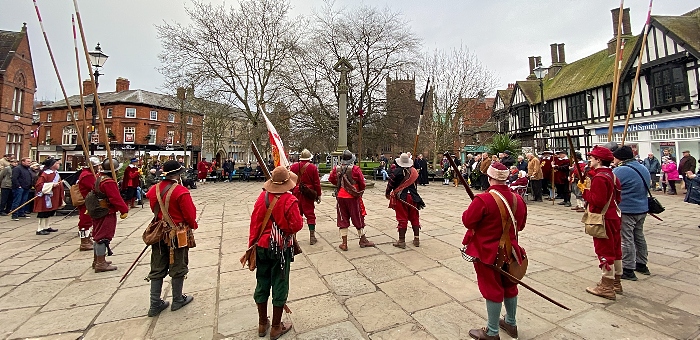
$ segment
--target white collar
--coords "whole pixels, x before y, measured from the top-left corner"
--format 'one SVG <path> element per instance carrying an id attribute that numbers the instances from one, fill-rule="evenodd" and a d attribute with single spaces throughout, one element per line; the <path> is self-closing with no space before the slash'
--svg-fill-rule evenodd
<path id="1" fill-rule="evenodd" d="M 46 169 L 45 171 L 44 169 L 44 173 L 48 174 L 52 174 L 54 171 L 50 169 Z"/>

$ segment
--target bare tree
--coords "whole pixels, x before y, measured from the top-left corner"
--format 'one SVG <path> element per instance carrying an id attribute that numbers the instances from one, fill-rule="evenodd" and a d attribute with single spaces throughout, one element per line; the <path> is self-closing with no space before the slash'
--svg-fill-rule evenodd
<path id="1" fill-rule="evenodd" d="M 476 98 L 481 94 L 493 92 L 497 85 L 497 80 L 491 71 L 487 69 L 469 49 L 463 46 L 446 51 L 437 49 L 431 53 L 424 53 L 421 68 L 424 77 L 430 77 L 433 88 L 433 118 L 430 124 L 430 136 L 434 147 L 433 164 L 437 164 L 437 157 L 447 150 L 453 150 L 453 142 L 460 132 L 460 126 L 464 119 L 468 119 L 470 112 L 468 105 L 460 107 L 460 100 Z"/>

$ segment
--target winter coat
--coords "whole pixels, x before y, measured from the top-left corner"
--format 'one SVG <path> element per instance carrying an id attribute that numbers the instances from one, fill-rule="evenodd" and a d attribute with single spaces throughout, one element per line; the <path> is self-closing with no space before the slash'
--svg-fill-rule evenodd
<path id="1" fill-rule="evenodd" d="M 643 164 L 651 174 L 657 174 L 661 171 L 661 167 L 659 161 L 655 156 L 652 160 L 648 158 L 644 159 Z"/>
<path id="2" fill-rule="evenodd" d="M 675 180 L 680 180 L 679 174 L 675 162 L 671 161 L 667 163 L 662 165 L 662 170 L 666 175 L 666 180 L 670 180 L 668 181 Z"/>
<path id="3" fill-rule="evenodd" d="M 12 168 L 11 166 L 7 166 L 1 170 L 0 173 L 0 187 L 4 189 L 11 189 L 12 187 Z"/>
<path id="4" fill-rule="evenodd" d="M 684 202 L 696 204 L 700 204 L 700 172 L 699 170 L 694 179 L 688 179 L 688 185 L 690 186 L 687 191 L 686 195 L 684 199 Z"/>

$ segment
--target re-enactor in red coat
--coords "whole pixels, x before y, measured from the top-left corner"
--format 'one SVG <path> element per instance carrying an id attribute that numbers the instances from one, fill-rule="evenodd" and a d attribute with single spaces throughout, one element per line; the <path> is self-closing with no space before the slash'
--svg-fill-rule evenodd
<path id="1" fill-rule="evenodd" d="M 200 183 L 202 183 L 206 182 L 206 179 L 209 172 L 209 164 L 210 163 L 206 162 L 206 158 L 202 158 L 202 159 L 197 165 L 198 175 L 198 179 Z"/>
<path id="2" fill-rule="evenodd" d="M 65 204 L 64 201 L 65 194 L 61 178 L 57 171 L 60 166 L 60 162 L 52 158 L 48 158 L 44 163 L 44 169 L 37 177 L 35 184 L 35 192 L 38 197 L 34 200 L 33 207 L 33 211 L 37 212 L 38 224 L 37 235 L 47 235 L 51 232 L 56 232 L 56 229 L 49 227 L 49 217 L 54 216 L 57 210 Z"/>
<path id="3" fill-rule="evenodd" d="M 310 245 L 316 244 L 315 231 L 316 220 L 315 209 L 315 202 L 320 202 L 321 192 L 320 178 L 317 167 L 311 162 L 312 156 L 309 150 L 305 149 L 300 153 L 300 161 L 291 165 L 290 170 L 299 177 L 297 185 L 293 190 L 293 194 L 299 201 L 299 206 L 301 214 L 306 217 L 307 223 L 309 227 L 310 235 Z M 302 183 L 308 188 L 315 192 L 317 196 L 316 201 L 305 196 L 301 193 L 300 186 Z"/>
<path id="4" fill-rule="evenodd" d="M 510 215 L 506 212 L 507 216 L 502 216 L 499 209 L 495 198 L 490 192 L 495 191 L 501 194 L 511 208 L 514 214 L 518 231 L 524 228 L 526 221 L 527 209 L 525 203 L 520 196 L 513 193 L 505 184 L 509 171 L 502 163 L 494 162 L 488 167 L 487 174 L 490 186 L 487 192 L 477 195 L 462 215 L 462 221 L 467 229 L 463 242 L 466 254 L 479 259 L 474 264 L 479 289 L 486 302 L 488 317 L 488 327 L 479 329 L 473 329 L 468 333 L 475 339 L 498 339 L 499 326 L 505 330 L 512 338 L 517 338 L 516 314 L 518 289 L 516 284 L 482 263 L 495 264 L 498 252 L 499 242 L 503 233 L 502 219 L 511 220 Z M 515 231 L 512 226 L 509 230 L 509 235 L 513 249 L 517 255 L 515 260 L 521 261 L 524 251 L 518 244 Z M 505 305 L 507 315 L 504 319 L 500 319 L 501 304 Z"/>
<path id="5" fill-rule="evenodd" d="M 553 155 L 552 151 L 546 150 L 542 152 L 542 156 L 540 157 L 541 167 L 543 177 L 541 181 L 542 191 L 544 194 L 548 194 L 550 199 L 552 199 L 554 194 L 554 188 L 552 187 Z"/>
<path id="6" fill-rule="evenodd" d="M 248 246 L 257 245 L 256 252 L 257 267 L 256 272 L 257 283 L 254 294 L 254 299 L 257 305 L 259 320 L 258 336 L 264 337 L 270 325 L 267 312 L 270 294 L 272 290 L 272 303 L 273 309 L 272 326 L 270 330 L 270 339 L 276 339 L 293 328 L 291 324 L 281 323 L 282 313 L 288 297 L 290 265 L 293 260 L 293 236 L 304 226 L 296 197 L 290 193 L 297 183 L 297 176 L 282 166 L 278 166 L 271 172 L 271 177 L 263 186 L 263 191 L 255 202 L 250 224 Z M 271 216 L 267 223 L 263 224 L 266 213 L 271 206 Z"/>
<path id="7" fill-rule="evenodd" d="M 136 198 L 137 188 L 140 184 L 140 179 L 139 168 L 135 165 L 138 163 L 138 159 L 132 158 L 128 167 L 125 169 L 122 180 L 122 189 L 126 192 L 125 198 L 127 205 L 131 208 L 135 208 L 134 203 Z"/>
<path id="8" fill-rule="evenodd" d="M 79 235 L 81 240 L 80 251 L 86 251 L 93 250 L 93 248 L 90 231 L 93 223 L 92 218 L 87 214 L 85 204 L 78 206 L 79 211 L 78 222 Z M 89 167 L 84 167 L 81 171 L 78 178 L 77 183 L 80 192 L 83 197 L 85 197 L 93 190 L 96 179 L 95 175 Z M 89 160 L 92 164 L 94 171 L 99 172 L 99 167 L 100 163 L 99 159 L 95 157 L 91 157 Z"/>
<path id="9" fill-rule="evenodd" d="M 116 172 L 121 166 L 116 159 L 107 159 L 102 163 L 102 167 L 99 186 L 99 190 L 105 198 L 101 201 L 106 205 L 109 210 L 108 214 L 101 218 L 93 218 L 93 244 L 95 256 L 93 266 L 96 272 L 112 271 L 118 268 L 112 264 L 104 258 L 108 255 L 109 244 L 114 236 L 116 229 L 117 219 L 116 212 L 121 212 L 120 218 L 123 219 L 127 217 L 129 209 L 120 194 L 119 188 L 112 177 L 112 165 Z"/>
<path id="10" fill-rule="evenodd" d="M 374 246 L 375 245 L 366 238 L 364 230 L 364 216 L 362 213 L 362 203 L 361 194 L 365 189 L 366 185 L 364 177 L 360 168 L 354 165 L 355 157 L 349 150 L 345 150 L 341 157 L 341 164 L 333 168 L 329 177 L 329 181 L 337 187 L 336 196 L 337 202 L 336 206 L 337 216 L 337 224 L 342 241 L 338 248 L 344 251 L 348 251 L 347 242 L 348 230 L 351 220 L 357 231 L 360 237 L 359 244 L 361 248 Z M 360 196 L 355 196 L 350 192 L 355 191 L 360 192 Z"/>
<path id="11" fill-rule="evenodd" d="M 616 300 L 616 293 L 622 293 L 620 278 L 622 274 L 622 250 L 620 230 L 621 226 L 621 218 L 618 214 L 618 204 L 621 198 L 621 183 L 613 174 L 609 167 L 614 158 L 612 152 L 607 148 L 596 146 L 588 155 L 593 174 L 589 189 L 582 183 L 577 184 L 582 191 L 584 200 L 588 202 L 588 212 L 601 214 L 607 202 L 611 201 L 604 215 L 604 222 L 607 238 L 593 238 L 594 249 L 599 261 L 599 266 L 602 271 L 602 278 L 596 287 L 586 289 L 589 293 L 613 300 Z"/>
<path id="12" fill-rule="evenodd" d="M 419 248 L 419 235 L 420 229 L 419 210 L 426 206 L 422 199 L 418 194 L 417 189 L 417 181 L 419 177 L 419 173 L 413 166 L 413 161 L 407 153 L 403 153 L 394 161 L 398 166 L 390 175 L 385 192 L 385 197 L 390 200 L 389 207 L 394 209 L 397 222 L 397 227 L 399 236 L 398 241 L 392 244 L 393 246 L 404 249 L 406 248 L 405 238 L 409 220 L 411 223 L 412 229 L 414 234 L 413 245 Z"/>

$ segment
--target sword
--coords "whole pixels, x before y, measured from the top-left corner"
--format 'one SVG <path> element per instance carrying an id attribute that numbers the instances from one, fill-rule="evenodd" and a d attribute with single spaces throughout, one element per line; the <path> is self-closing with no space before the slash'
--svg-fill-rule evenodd
<path id="1" fill-rule="evenodd" d="M 126 278 L 132 269 L 140 259 L 141 257 L 149 247 L 147 244 L 136 259 L 121 278 L 119 282 L 120 283 Z"/>

